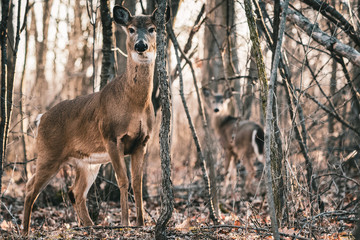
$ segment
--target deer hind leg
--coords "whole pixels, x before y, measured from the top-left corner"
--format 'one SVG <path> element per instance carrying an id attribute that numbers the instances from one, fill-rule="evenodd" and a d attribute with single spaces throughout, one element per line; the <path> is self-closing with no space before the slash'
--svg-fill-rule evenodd
<path id="1" fill-rule="evenodd" d="M 36 172 L 28 182 L 26 185 L 25 194 L 24 208 L 23 221 L 22 223 L 23 227 L 23 232 L 22 230 L 23 235 L 27 235 L 29 232 L 31 216 L 31 212 L 33 207 L 33 205 L 41 191 L 45 188 L 50 181 L 56 174 L 60 168 L 59 160 L 45 161 L 44 158 L 39 157 L 37 161 Z"/>
<path id="2" fill-rule="evenodd" d="M 140 226 L 144 226 L 143 208 L 142 187 L 143 169 L 145 150 L 145 145 L 140 145 L 131 156 L 131 170 L 132 182 L 132 186 L 134 193 L 136 207 L 137 217 L 137 225 Z"/>
<path id="3" fill-rule="evenodd" d="M 245 156 L 243 160 L 243 163 L 247 173 L 245 183 L 245 190 L 249 193 L 255 193 L 255 190 L 252 184 L 253 181 L 255 177 L 256 173 L 254 165 L 255 161 L 255 156 L 253 152 L 249 153 L 248 151 Z"/>
<path id="4" fill-rule="evenodd" d="M 86 204 L 86 198 L 89 190 L 91 186 L 95 180 L 99 171 L 101 164 L 88 164 L 80 163 L 75 166 L 76 175 L 74 185 L 70 188 L 69 193 L 69 197 L 75 209 L 77 216 L 79 226 L 90 226 L 94 224 L 90 217 L 88 211 Z"/>
<path id="5" fill-rule="evenodd" d="M 107 148 L 111 161 L 113 167 L 116 175 L 118 186 L 120 190 L 120 201 L 122 216 L 122 225 L 127 226 L 129 225 L 129 219 L 128 208 L 129 210 L 128 201 L 128 190 L 129 184 L 124 157 L 124 145 L 120 137 L 118 137 L 116 142 L 109 140 L 107 144 Z"/>

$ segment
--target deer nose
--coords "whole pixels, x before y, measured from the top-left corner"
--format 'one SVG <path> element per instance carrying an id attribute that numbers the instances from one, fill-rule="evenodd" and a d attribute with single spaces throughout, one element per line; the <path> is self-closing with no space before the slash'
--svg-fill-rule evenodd
<path id="1" fill-rule="evenodd" d="M 140 41 L 136 43 L 135 46 L 135 51 L 139 52 L 137 53 L 142 53 L 146 51 L 148 49 L 148 45 L 143 41 Z"/>
<path id="2" fill-rule="evenodd" d="M 219 110 L 220 109 L 216 108 L 215 107 L 214 112 L 218 113 L 216 112 L 219 112 Z"/>

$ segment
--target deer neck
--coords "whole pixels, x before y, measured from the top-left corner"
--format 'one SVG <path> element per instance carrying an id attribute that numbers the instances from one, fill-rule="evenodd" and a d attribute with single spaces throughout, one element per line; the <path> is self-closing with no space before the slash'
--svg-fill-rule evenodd
<path id="1" fill-rule="evenodd" d="M 216 128 L 216 129 L 220 129 L 219 128 L 223 123 L 230 115 L 223 112 L 220 112 L 215 114 L 214 124 Z"/>
<path id="2" fill-rule="evenodd" d="M 137 61 L 129 54 L 127 62 L 126 77 L 126 82 L 127 88 L 131 91 L 132 95 L 136 101 L 142 104 L 147 101 L 150 101 L 153 87 L 153 79 L 154 71 L 155 59 L 147 63 L 140 63 Z"/>

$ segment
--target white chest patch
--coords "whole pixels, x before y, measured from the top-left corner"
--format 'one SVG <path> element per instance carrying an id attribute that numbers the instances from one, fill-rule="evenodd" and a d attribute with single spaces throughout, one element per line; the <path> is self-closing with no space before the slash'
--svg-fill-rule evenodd
<path id="1" fill-rule="evenodd" d="M 132 51 L 131 54 L 132 59 L 137 63 L 144 64 L 148 64 L 155 60 L 156 54 L 155 52 L 150 52 L 142 53 L 141 55 L 135 51 Z"/>

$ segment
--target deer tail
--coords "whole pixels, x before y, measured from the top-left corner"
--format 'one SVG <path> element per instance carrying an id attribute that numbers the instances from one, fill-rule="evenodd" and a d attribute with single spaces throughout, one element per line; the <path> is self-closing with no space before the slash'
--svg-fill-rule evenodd
<path id="1" fill-rule="evenodd" d="M 38 114 L 35 120 L 36 129 L 35 138 L 37 137 L 38 133 L 38 128 L 40 124 L 41 118 L 43 114 Z"/>
<path id="2" fill-rule="evenodd" d="M 263 157 L 264 147 L 264 132 L 262 128 L 259 127 L 255 129 L 252 134 L 252 145 L 255 153 L 259 161 L 262 161 Z"/>
<path id="3" fill-rule="evenodd" d="M 41 119 L 41 118 L 43 114 L 38 114 L 36 118 L 35 123 L 36 127 L 39 127 Z"/>

